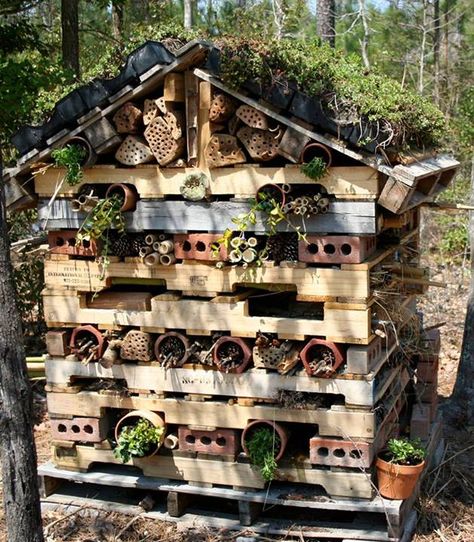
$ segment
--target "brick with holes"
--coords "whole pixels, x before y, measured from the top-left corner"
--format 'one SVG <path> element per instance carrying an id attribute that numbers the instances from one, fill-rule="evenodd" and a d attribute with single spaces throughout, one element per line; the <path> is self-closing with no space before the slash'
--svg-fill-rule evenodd
<path id="1" fill-rule="evenodd" d="M 345 440 L 333 439 L 314 436 L 309 440 L 310 452 L 310 460 L 311 464 L 338 467 L 365 468 L 370 467 L 373 457 L 373 445 L 365 442 L 353 442 Z"/>
<path id="2" fill-rule="evenodd" d="M 346 358 L 346 362 L 347 372 L 353 374 L 359 374 L 364 375 L 369 374 L 376 363 L 382 355 L 382 347 L 384 346 L 384 342 L 380 337 L 376 337 L 368 346 L 356 345 L 352 345 L 347 349 Z"/>
<path id="3" fill-rule="evenodd" d="M 354 264 L 364 262 L 376 249 L 376 236 L 350 236 L 344 235 L 330 236 L 308 235 L 305 240 L 299 241 L 298 248 L 298 259 L 303 262 L 312 263 L 340 264 L 349 263 Z"/>
<path id="4" fill-rule="evenodd" d="M 218 254 L 215 257 L 213 253 L 212 245 L 218 241 L 223 236 L 220 234 L 212 234 L 197 233 L 193 234 L 177 234 L 173 236 L 175 256 L 178 259 L 187 259 L 211 261 L 223 261 L 227 260 L 227 249 L 222 245 L 220 245 Z"/>
<path id="5" fill-rule="evenodd" d="M 60 231 L 52 231 L 48 232 L 48 242 L 50 249 L 50 253 L 55 254 L 65 254 L 70 255 L 95 257 L 98 253 L 98 248 L 95 241 L 91 241 L 83 240 L 80 245 L 76 245 L 76 238 L 77 230 L 62 230 Z"/>
<path id="6" fill-rule="evenodd" d="M 51 419 L 51 431 L 53 440 L 65 440 L 77 442 L 86 442 L 95 443 L 102 442 L 107 436 L 109 426 L 107 418 L 76 417 L 71 419 Z"/>
<path id="7" fill-rule="evenodd" d="M 178 427 L 179 451 L 189 451 L 217 455 L 228 455 L 235 456 L 238 452 L 240 448 L 240 443 L 238 431 L 230 429 L 217 429 L 213 431 L 191 429 L 185 426 Z"/>

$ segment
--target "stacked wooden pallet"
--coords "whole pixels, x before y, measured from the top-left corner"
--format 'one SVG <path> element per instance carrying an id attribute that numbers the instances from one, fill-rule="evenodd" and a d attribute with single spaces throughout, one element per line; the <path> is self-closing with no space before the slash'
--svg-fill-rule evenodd
<path id="1" fill-rule="evenodd" d="M 166 70 L 158 85 L 108 113 L 90 127 L 82 145 L 100 156 L 96 166 L 85 169 L 80 183 L 72 186 L 63 181 L 64 171 L 53 167 L 34 178 L 41 222 L 49 231 L 50 254 L 45 264 L 44 312 L 48 326 L 46 366 L 49 410 L 53 434 L 53 461 L 56 469 L 86 472 L 98 464 L 121 465 L 114 450 L 125 420 L 144 418 L 164 428 L 161 446 L 148 456 L 132 457 L 127 463 L 138 468 L 144 477 L 167 479 L 170 500 L 181 498 L 176 514 L 184 513 L 186 496 L 199 489 L 225 486 L 224 497 L 238 500 L 248 523 L 257 517 L 266 480 L 251 460 L 248 445 L 258 429 L 272 430 L 277 463 L 272 483 L 278 494 L 278 484 L 294 484 L 290 493 L 323 491 L 343 511 L 342 497 L 352 499 L 354 510 L 364 511 L 377 494 L 372 462 L 389 437 L 406 431 L 414 404 L 413 374 L 418 362 L 421 381 L 432 386 L 419 391 L 420 402 L 414 415 L 428 420 L 416 433 L 429 441 L 435 416 L 434 357 L 439 346 L 432 334 L 425 338 L 415 299 L 430 284 L 426 271 L 418 266 L 419 211 L 416 207 L 395 215 L 377 204 L 388 178 L 340 151 L 318 144 L 288 119 L 284 125 L 279 114 L 210 83 L 214 82 L 189 69 L 181 73 Z M 123 199 L 124 233 L 110 233 L 106 241 L 76 236 L 94 206 L 115 191 Z M 249 201 L 262 195 L 283 198 L 272 208 L 285 213 L 269 236 L 269 212 Z M 316 181 L 302 174 L 299 163 L 318 156 L 326 165 L 326 172 Z M 235 227 L 250 212 L 255 213 L 243 227 Z M 439 185 L 439 174 L 424 189 Z M 241 498 L 241 493 L 252 491 L 256 498 Z M 390 536 L 402 536 L 402 524 Z M 426 341 L 424 350 L 409 349 Z M 55 477 L 50 468 L 44 476 Z"/>

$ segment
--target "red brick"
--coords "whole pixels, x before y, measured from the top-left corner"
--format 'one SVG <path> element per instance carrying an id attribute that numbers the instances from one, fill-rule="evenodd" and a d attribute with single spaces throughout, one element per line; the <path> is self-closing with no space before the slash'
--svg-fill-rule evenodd
<path id="1" fill-rule="evenodd" d="M 211 261 L 223 261 L 227 260 L 227 249 L 222 245 L 220 245 L 217 257 L 213 255 L 213 250 L 210 246 L 222 238 L 222 234 L 214 234 L 196 233 L 194 234 L 177 234 L 173 236 L 175 256 L 178 259 L 189 259 Z"/>
<path id="2" fill-rule="evenodd" d="M 417 382 L 416 387 L 416 391 L 418 400 L 424 403 L 433 404 L 437 401 L 437 382 L 431 383 Z"/>
<path id="3" fill-rule="evenodd" d="M 415 404 L 413 408 L 410 424 L 410 439 L 417 438 L 423 440 L 427 440 L 429 437 L 431 425 L 431 412 L 430 405 L 424 404 Z"/>
<path id="4" fill-rule="evenodd" d="M 217 455 L 231 455 L 235 456 L 239 451 L 240 443 L 238 436 L 238 431 L 230 429 L 219 429 L 212 431 L 190 429 L 185 426 L 178 427 L 179 451 L 189 451 Z"/>
<path id="5" fill-rule="evenodd" d="M 103 441 L 107 437 L 108 427 L 108 418 L 96 418 L 78 417 L 71 419 L 51 419 L 51 426 L 52 438 L 58 440 L 66 440 L 78 442 L 88 442 L 95 443 Z"/>
<path id="6" fill-rule="evenodd" d="M 437 357 L 436 361 L 431 362 L 427 362 L 423 361 L 418 363 L 417 368 L 417 373 L 416 371 L 418 381 L 428 383 L 436 383 L 438 380 L 438 372 L 439 362 Z"/>
<path id="7" fill-rule="evenodd" d="M 95 257 L 98 253 L 97 245 L 95 241 L 83 241 L 80 246 L 76 246 L 76 238 L 77 230 L 62 230 L 60 231 L 52 231 L 48 232 L 48 241 L 50 248 L 50 252 L 54 254 L 66 254 L 70 255 Z"/>
<path id="8" fill-rule="evenodd" d="M 370 467 L 373 457 L 373 445 L 365 442 L 357 442 L 319 437 L 314 437 L 309 440 L 310 448 L 310 460 L 311 464 L 340 467 L 365 468 Z"/>
<path id="9" fill-rule="evenodd" d="M 360 263 L 367 259 L 376 249 L 376 236 L 369 236 L 365 237 L 355 236 L 325 236 L 309 235 L 306 239 L 299 242 L 298 249 L 298 259 L 303 262 L 312 263 L 343 264 L 341 263 Z"/>

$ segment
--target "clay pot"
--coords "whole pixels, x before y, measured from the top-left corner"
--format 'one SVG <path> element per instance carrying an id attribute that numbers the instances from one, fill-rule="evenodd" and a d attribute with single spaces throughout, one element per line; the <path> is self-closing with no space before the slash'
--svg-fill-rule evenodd
<path id="1" fill-rule="evenodd" d="M 223 336 L 218 339 L 215 344 L 212 352 L 213 360 L 219 371 L 223 372 L 239 374 L 243 372 L 246 369 L 250 362 L 252 354 L 251 350 L 247 344 L 242 339 L 228 336 Z M 234 343 L 241 352 L 241 358 L 238 360 L 239 364 L 231 369 L 226 369 L 225 365 L 222 361 L 223 350 L 225 346 Z"/>
<path id="2" fill-rule="evenodd" d="M 84 338 L 88 341 L 90 340 L 98 347 L 92 359 L 95 361 L 100 360 L 102 356 L 107 343 L 100 331 L 91 325 L 85 325 L 74 328 L 71 336 L 70 345 L 71 350 L 80 360 L 87 358 L 89 354 L 89 348 L 83 353 L 79 352 L 80 348 L 78 344 L 78 341 Z"/>
<path id="3" fill-rule="evenodd" d="M 74 145 L 80 147 L 86 151 L 86 156 L 80 161 L 80 165 L 84 168 L 91 167 L 96 163 L 97 159 L 97 155 L 95 151 L 91 145 L 88 140 L 82 137 L 75 136 L 70 138 L 63 146 Z"/>
<path id="4" fill-rule="evenodd" d="M 306 145 L 301 154 L 301 163 L 309 163 L 312 159 L 317 158 L 321 158 L 325 163 L 328 168 L 332 165 L 332 154 L 329 148 L 319 143 L 310 143 Z"/>
<path id="5" fill-rule="evenodd" d="M 384 460 L 379 456 L 376 461 L 378 488 L 381 495 L 386 498 L 391 499 L 402 500 L 411 496 L 416 486 L 418 480 L 425 466 L 425 461 L 417 465 L 400 465 L 388 462 Z"/>
<path id="6" fill-rule="evenodd" d="M 256 194 L 256 200 L 261 201 L 262 199 L 261 195 L 264 194 L 269 198 L 273 199 L 283 207 L 286 202 L 286 194 L 279 185 L 269 183 L 264 185 L 259 188 Z"/>
<path id="7" fill-rule="evenodd" d="M 127 185 L 122 183 L 117 183 L 109 186 L 106 193 L 106 198 L 110 197 L 115 194 L 116 194 L 123 199 L 123 203 L 120 212 L 131 211 L 135 210 L 136 206 L 137 196 L 134 190 Z"/>
<path id="8" fill-rule="evenodd" d="M 283 457 L 288 441 L 289 435 L 287 430 L 281 425 L 270 420 L 254 420 L 247 425 L 244 430 L 241 437 L 241 445 L 246 455 L 248 456 L 249 452 L 246 444 L 256 430 L 262 428 L 270 428 L 276 432 L 280 440 L 280 446 L 275 456 L 275 460 L 278 461 Z"/>
<path id="9" fill-rule="evenodd" d="M 154 347 L 154 353 L 157 361 L 163 361 L 160 356 L 163 342 L 170 338 L 174 338 L 182 343 L 182 346 L 185 352 L 181 359 L 174 362 L 174 367 L 179 367 L 183 365 L 187 360 L 189 356 L 189 351 L 190 345 L 189 341 L 187 337 L 177 332 L 167 332 L 167 333 L 160 335 L 156 341 Z"/>
<path id="10" fill-rule="evenodd" d="M 321 339 L 314 338 L 309 341 L 300 352 L 300 356 L 306 371 L 309 376 L 316 376 L 324 378 L 331 377 L 334 373 L 344 361 L 344 351 L 340 345 Z M 334 356 L 334 361 L 332 365 L 332 370 L 328 372 L 324 371 L 314 373 L 314 367 L 311 367 L 312 353 L 315 348 L 325 348 L 331 351 Z"/>
<path id="11" fill-rule="evenodd" d="M 162 416 L 155 412 L 144 410 L 137 410 L 129 412 L 118 421 L 115 428 L 115 439 L 117 442 L 121 431 L 125 426 L 132 425 L 141 418 L 150 422 L 155 428 L 166 427 L 166 424 Z M 153 450 L 146 455 L 140 457 L 151 457 L 157 453 L 163 443 L 165 436 L 164 431 L 161 440 Z"/>

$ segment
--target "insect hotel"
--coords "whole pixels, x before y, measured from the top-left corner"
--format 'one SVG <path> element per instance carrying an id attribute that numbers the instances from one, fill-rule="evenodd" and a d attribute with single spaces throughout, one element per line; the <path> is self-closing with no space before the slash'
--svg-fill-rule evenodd
<path id="1" fill-rule="evenodd" d="M 22 128 L 13 138 L 21 156 L 16 167 L 5 172 L 9 209 L 37 206 L 39 225 L 48 232 L 49 253 L 45 262 L 44 312 L 47 324 L 47 399 L 52 431 L 52 460 L 39 469 L 45 503 L 94 503 L 128 503 L 132 511 L 147 492 L 155 501 L 149 517 L 193 522 L 200 518 L 205 524 L 260 533 L 351 540 L 408 541 L 415 520 L 413 505 L 420 482 L 403 498 L 385 499 L 376 470 L 377 456 L 391 437 L 419 438 L 425 450 L 425 474 L 441 449 L 440 425 L 436 417 L 439 331 L 425 328 L 415 300 L 431 285 L 427 271 L 418 264 L 420 206 L 448 186 L 459 164 L 447 156 L 427 154 L 409 159 L 381 151 L 388 136 L 370 122 L 340 123 L 321 101 L 293 84 L 266 85 L 249 79 L 236 88 L 221 77 L 222 55 L 214 45 L 195 40 L 172 52 L 158 42 L 148 42 L 132 53 L 115 79 L 94 81 L 71 92 L 56 105 L 48 123 Z"/>

